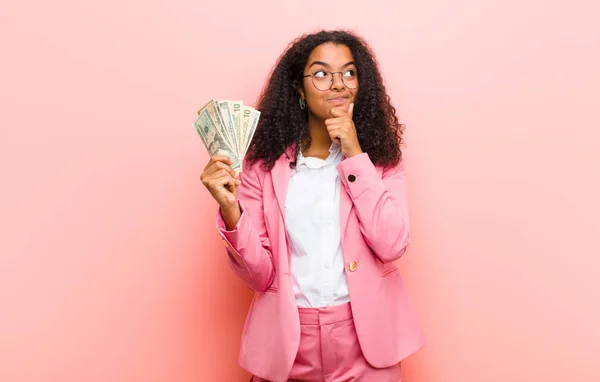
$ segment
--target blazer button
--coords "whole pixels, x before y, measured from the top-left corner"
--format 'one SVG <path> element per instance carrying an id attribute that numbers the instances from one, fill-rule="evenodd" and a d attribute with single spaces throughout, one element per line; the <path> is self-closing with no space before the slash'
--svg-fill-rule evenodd
<path id="1" fill-rule="evenodd" d="M 357 267 L 357 263 L 356 261 L 352 261 L 349 266 L 349 270 L 352 272 L 356 271 Z"/>
<path id="2" fill-rule="evenodd" d="M 356 180 L 356 176 L 352 174 L 351 173 L 348 177 L 348 181 L 350 182 L 354 182 Z"/>

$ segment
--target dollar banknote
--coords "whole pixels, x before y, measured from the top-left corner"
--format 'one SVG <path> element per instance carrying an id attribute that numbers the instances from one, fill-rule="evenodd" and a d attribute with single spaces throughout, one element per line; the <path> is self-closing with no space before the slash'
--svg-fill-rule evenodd
<path id="1" fill-rule="evenodd" d="M 225 141 L 230 148 L 235 152 L 237 152 L 236 145 L 234 145 L 235 141 L 234 132 L 231 127 L 225 124 L 222 116 L 219 110 L 218 101 L 214 100 L 210 100 L 201 110 L 206 110 L 209 114 L 212 120 L 215 125 L 219 130 L 221 134 L 225 139 Z"/>
<path id="2" fill-rule="evenodd" d="M 247 125 L 244 126 L 245 136 L 244 146 L 241 152 L 241 156 L 245 156 L 252 140 L 255 131 L 260 117 L 260 112 L 254 109 L 250 108 L 250 116 L 246 120 Z"/>
<path id="3" fill-rule="evenodd" d="M 241 152 L 243 147 L 242 146 L 244 143 L 242 138 L 240 121 L 241 117 L 241 109 L 243 105 L 243 101 L 226 101 L 228 103 L 233 122 L 235 129 L 236 136 L 239 137 L 238 142 L 238 152 Z"/>
<path id="4" fill-rule="evenodd" d="M 228 138 L 224 135 L 222 128 L 218 127 L 207 107 L 199 111 L 198 117 L 194 123 L 194 125 L 204 144 L 210 156 L 221 155 L 228 156 L 232 161 L 231 167 L 235 170 L 241 171 L 241 161 L 238 156 L 237 150 L 233 150 L 227 141 Z"/>
<path id="5" fill-rule="evenodd" d="M 217 109 L 227 132 L 230 137 L 233 147 L 237 149 L 239 146 L 238 141 L 238 137 L 236 133 L 236 129 L 233 120 L 229 107 L 228 101 L 216 101 Z"/>
<path id="6" fill-rule="evenodd" d="M 194 125 L 202 141 L 210 155 L 225 155 L 231 158 L 233 164 L 230 166 L 237 172 L 241 171 L 244 158 L 249 148 L 260 117 L 260 112 L 254 108 L 244 105 L 242 101 L 220 100 L 216 100 L 212 99 L 201 108 L 198 112 L 198 116 Z"/>
<path id="7" fill-rule="evenodd" d="M 244 156 L 249 146 L 258 122 L 260 116 L 260 112 L 250 107 L 242 106 L 241 115 L 241 126 L 244 144 L 240 151 Z"/>

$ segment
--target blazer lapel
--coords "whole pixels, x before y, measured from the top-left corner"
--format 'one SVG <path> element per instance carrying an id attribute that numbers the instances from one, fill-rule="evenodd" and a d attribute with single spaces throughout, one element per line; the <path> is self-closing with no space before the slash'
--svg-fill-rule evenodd
<path id="1" fill-rule="evenodd" d="M 342 239 L 345 237 L 345 232 L 347 225 L 348 218 L 351 210 L 353 206 L 352 200 L 349 194 L 345 189 L 343 185 L 340 184 L 341 189 L 340 190 L 340 232 Z"/>
<path id="2" fill-rule="evenodd" d="M 282 155 L 275 163 L 271 173 L 274 190 L 278 205 L 283 219 L 285 219 L 285 207 L 289 180 L 293 170 L 289 167 L 293 156 L 294 150 L 293 146 L 286 151 L 286 155 Z M 353 205 L 350 195 L 345 190 L 342 185 L 340 192 L 340 232 L 343 238 L 346 229 L 348 218 Z"/>
<path id="3" fill-rule="evenodd" d="M 290 167 L 291 157 L 294 151 L 287 150 L 285 154 L 280 157 L 275 163 L 271 171 L 272 180 L 276 198 L 283 220 L 285 217 L 285 206 L 287 194 L 289 180 L 291 176 L 292 170 Z"/>

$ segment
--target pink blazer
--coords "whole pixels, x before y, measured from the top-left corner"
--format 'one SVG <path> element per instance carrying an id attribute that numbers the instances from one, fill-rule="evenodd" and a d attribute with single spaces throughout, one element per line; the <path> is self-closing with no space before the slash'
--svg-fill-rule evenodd
<path id="1" fill-rule="evenodd" d="M 340 203 L 342 246 L 352 311 L 359 342 L 365 358 L 373 367 L 382 368 L 396 364 L 424 346 L 425 340 L 415 312 L 402 278 L 394 262 L 405 252 L 409 239 L 409 223 L 405 179 L 402 161 L 394 168 L 384 169 L 374 166 L 367 153 L 343 160 L 338 166 L 342 187 Z M 239 358 L 240 365 L 252 374 L 273 381 L 286 381 L 298 350 L 300 335 L 299 317 L 290 275 L 290 251 L 284 219 L 287 185 L 291 175 L 290 160 L 283 154 L 270 172 L 263 171 L 258 164 L 251 167 L 246 163 L 240 177 L 241 183 L 237 192 L 243 214 L 233 231 L 227 231 L 221 215 L 217 213 L 217 228 L 222 236 L 233 270 L 256 292 L 248 312 L 242 336 Z M 287 153 L 294 157 L 291 147 Z"/>

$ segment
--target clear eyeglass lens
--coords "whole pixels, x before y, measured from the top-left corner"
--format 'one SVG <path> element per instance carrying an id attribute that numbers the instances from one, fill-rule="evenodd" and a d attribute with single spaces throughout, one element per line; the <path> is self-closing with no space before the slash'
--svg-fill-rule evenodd
<path id="1" fill-rule="evenodd" d="M 315 87 L 320 90 L 324 91 L 330 89 L 333 83 L 333 76 L 330 71 L 323 70 L 314 73 L 312 77 Z M 344 84 L 347 88 L 352 89 L 356 88 L 358 84 L 356 69 L 349 69 L 341 73 L 341 77 Z"/>

